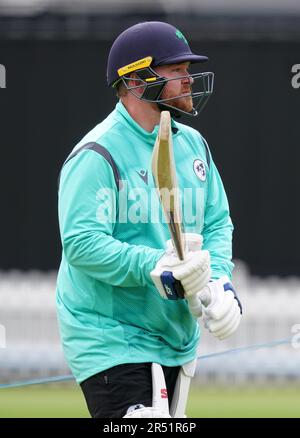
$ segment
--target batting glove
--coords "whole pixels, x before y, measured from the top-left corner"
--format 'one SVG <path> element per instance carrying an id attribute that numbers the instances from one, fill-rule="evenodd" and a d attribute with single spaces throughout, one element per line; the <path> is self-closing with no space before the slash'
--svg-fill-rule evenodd
<path id="1" fill-rule="evenodd" d="M 242 306 L 228 277 L 223 275 L 220 279 L 212 281 L 199 294 L 201 300 L 201 294 L 205 294 L 210 297 L 210 301 L 208 305 L 203 307 L 203 316 L 204 326 L 208 329 L 211 334 L 221 340 L 225 339 L 235 332 L 240 323 L 242 312 Z"/>
<path id="2" fill-rule="evenodd" d="M 191 251 L 186 252 L 185 258 L 183 261 L 179 260 L 170 244 L 167 244 L 167 250 L 166 252 L 156 265 L 155 269 L 150 273 L 153 281 L 162 297 L 167 299 L 190 298 L 206 286 L 210 279 L 211 275 L 209 252 L 205 250 Z"/>

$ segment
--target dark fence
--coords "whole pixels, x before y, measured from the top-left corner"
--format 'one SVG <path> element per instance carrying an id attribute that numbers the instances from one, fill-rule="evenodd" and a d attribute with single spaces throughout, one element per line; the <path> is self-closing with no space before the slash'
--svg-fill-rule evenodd
<path id="1" fill-rule="evenodd" d="M 207 140 L 226 187 L 235 226 L 234 243 L 234 257 L 246 261 L 254 274 L 299 274 L 300 220 L 299 192 L 300 138 L 300 80 L 292 82 L 292 67 L 300 62 L 300 39 L 291 35 L 271 33 L 276 38 L 269 38 L 267 32 L 260 38 L 253 32 L 246 38 L 244 34 L 230 33 L 228 24 L 221 39 L 217 30 L 213 39 L 213 27 L 205 36 L 200 29 L 198 39 L 195 22 L 191 29 L 192 37 L 191 46 L 194 51 L 209 55 L 210 61 L 206 68 L 216 73 L 214 94 L 200 118 L 184 120 L 200 130 Z M 6 20 L 1 19 L 0 62 L 6 69 L 6 89 L 0 89 L 1 194 L 1 224 L 0 269 L 21 268 L 57 269 L 60 259 L 60 246 L 57 218 L 57 179 L 61 165 L 68 153 L 81 137 L 112 110 L 116 102 L 114 94 L 106 85 L 106 61 L 112 38 L 120 32 L 117 26 L 109 31 L 106 23 L 106 33 L 98 35 L 92 21 L 81 36 L 64 24 L 65 36 L 61 30 L 56 32 L 47 20 L 48 28 L 34 20 L 35 32 L 18 20 L 14 26 Z M 183 29 L 188 36 L 187 20 L 183 21 Z M 180 28 L 179 19 L 172 21 Z M 131 18 L 131 22 L 139 22 L 139 18 Z"/>

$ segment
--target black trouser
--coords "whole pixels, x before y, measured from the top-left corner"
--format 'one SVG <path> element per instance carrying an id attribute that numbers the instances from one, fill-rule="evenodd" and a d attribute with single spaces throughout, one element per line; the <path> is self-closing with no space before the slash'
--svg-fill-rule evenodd
<path id="1" fill-rule="evenodd" d="M 141 404 L 148 407 L 152 407 L 152 386 L 151 363 L 139 363 L 135 364 L 127 364 L 119 365 L 94 375 L 81 383 L 81 388 L 84 394 L 89 411 L 93 418 L 122 418 L 126 413 L 129 407 L 134 405 Z M 165 377 L 169 400 L 169 404 L 171 404 L 176 381 L 180 367 L 168 367 L 162 366 Z"/>

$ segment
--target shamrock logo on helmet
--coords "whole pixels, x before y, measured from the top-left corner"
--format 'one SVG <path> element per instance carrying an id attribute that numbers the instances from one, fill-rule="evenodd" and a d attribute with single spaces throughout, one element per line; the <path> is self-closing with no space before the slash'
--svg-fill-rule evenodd
<path id="1" fill-rule="evenodd" d="M 183 34 L 178 28 L 176 31 L 176 36 L 180 39 L 182 39 L 188 46 L 188 42 L 187 40 Z"/>

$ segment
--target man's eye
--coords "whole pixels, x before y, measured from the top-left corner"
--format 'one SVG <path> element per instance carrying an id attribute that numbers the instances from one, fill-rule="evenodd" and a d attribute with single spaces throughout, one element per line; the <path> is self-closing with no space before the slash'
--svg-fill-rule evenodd
<path id="1" fill-rule="evenodd" d="M 186 75 L 190 74 L 189 70 L 183 70 L 180 68 L 175 68 L 177 69 L 173 69 L 172 71 L 177 73 L 183 76 Z"/>

